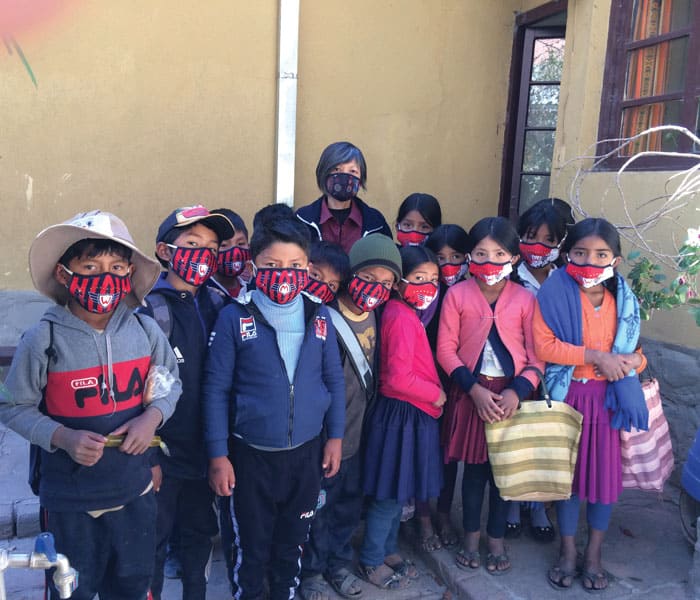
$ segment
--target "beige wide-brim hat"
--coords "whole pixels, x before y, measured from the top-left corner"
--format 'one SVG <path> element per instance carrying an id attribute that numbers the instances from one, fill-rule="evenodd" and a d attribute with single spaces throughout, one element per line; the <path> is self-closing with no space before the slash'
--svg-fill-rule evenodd
<path id="1" fill-rule="evenodd" d="M 123 221 L 111 213 L 98 210 L 81 213 L 62 223 L 48 227 L 39 233 L 31 245 L 29 253 L 29 265 L 31 277 L 37 290 L 63 306 L 67 303 L 69 296 L 68 289 L 58 282 L 54 275 L 57 263 L 70 246 L 79 241 L 87 238 L 112 240 L 132 250 L 131 261 L 134 267 L 131 277 L 132 291 L 124 298 L 128 305 L 134 307 L 140 305 L 159 277 L 161 270 L 159 263 L 141 252 L 136 246 Z"/>

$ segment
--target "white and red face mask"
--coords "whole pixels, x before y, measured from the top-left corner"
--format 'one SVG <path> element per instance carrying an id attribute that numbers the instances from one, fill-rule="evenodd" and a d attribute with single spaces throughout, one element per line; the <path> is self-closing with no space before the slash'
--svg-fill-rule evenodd
<path id="1" fill-rule="evenodd" d="M 520 241 L 520 252 L 522 257 L 529 266 L 536 269 L 542 268 L 552 263 L 558 259 L 560 253 L 559 246 L 551 246 L 538 242 L 534 243 L 524 242 Z"/>
<path id="2" fill-rule="evenodd" d="M 173 254 L 170 262 L 170 266 L 174 273 L 188 284 L 199 287 L 203 284 L 216 272 L 217 262 L 217 255 L 215 251 L 210 248 L 197 248 L 179 247 L 168 244 L 173 250 Z"/>
<path id="3" fill-rule="evenodd" d="M 426 241 L 429 234 L 414 230 L 408 231 L 403 231 L 399 229 L 397 232 L 397 241 L 402 247 L 413 246 L 422 246 Z"/>
<path id="4" fill-rule="evenodd" d="M 566 267 L 566 272 L 581 286 L 585 288 L 590 288 L 600 284 L 614 276 L 614 268 L 612 264 L 605 266 L 600 266 L 589 264 L 579 265 L 570 261 Z"/>
<path id="5" fill-rule="evenodd" d="M 511 260 L 503 263 L 497 263 L 488 261 L 481 263 L 469 262 L 469 272 L 475 277 L 483 281 L 490 286 L 494 285 L 510 275 L 513 270 L 513 266 Z"/>
<path id="6" fill-rule="evenodd" d="M 61 265 L 66 273 L 71 276 L 67 286 L 69 293 L 81 307 L 90 312 L 98 314 L 104 314 L 113 311 L 125 296 L 132 291 L 130 275 L 117 275 L 109 272 L 93 275 L 84 275 L 78 274 Z"/>
<path id="7" fill-rule="evenodd" d="M 437 298 L 438 290 L 438 286 L 431 282 L 411 282 L 405 279 L 401 279 L 405 284 L 402 297 L 407 304 L 419 310 L 425 310 Z"/>
<path id="8" fill-rule="evenodd" d="M 466 262 L 460 264 L 446 263 L 440 266 L 440 277 L 442 282 L 449 287 L 461 280 L 468 271 L 468 265 Z"/>
<path id="9" fill-rule="evenodd" d="M 274 268 L 257 268 L 255 278 L 256 288 L 274 302 L 281 305 L 289 303 L 293 300 L 307 287 L 308 281 L 308 271 L 304 269 L 288 268 L 284 269 Z"/>

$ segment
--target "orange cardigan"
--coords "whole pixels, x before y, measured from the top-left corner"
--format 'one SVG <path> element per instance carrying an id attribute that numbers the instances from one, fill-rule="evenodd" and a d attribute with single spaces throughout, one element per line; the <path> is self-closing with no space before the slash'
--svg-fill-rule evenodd
<path id="1" fill-rule="evenodd" d="M 535 304 L 535 296 L 520 285 L 508 281 L 500 295 L 493 311 L 473 278 L 454 285 L 448 289 L 441 310 L 437 346 L 437 360 L 446 373 L 451 374 L 458 367 L 465 366 L 472 372 L 485 345 L 491 326 L 495 322 L 498 333 L 513 359 L 516 376 L 523 375 L 536 389 L 539 384 L 538 376 L 531 371 L 521 372 L 527 366 L 534 366 L 543 372 L 545 365 L 535 354 L 532 327 L 532 320 Z"/>
<path id="2" fill-rule="evenodd" d="M 577 379 L 595 379 L 602 380 L 606 378 L 595 374 L 594 364 L 586 364 L 584 358 L 586 349 L 598 350 L 611 353 L 617 328 L 617 315 L 615 299 L 609 291 L 605 289 L 603 302 L 597 311 L 581 290 L 582 328 L 583 346 L 578 346 L 559 340 L 545 322 L 542 316 L 539 305 L 536 306 L 533 321 L 533 328 L 535 340 L 535 348 L 538 358 L 547 362 L 574 366 L 573 377 Z M 647 361 L 639 348 L 642 359 L 642 363 L 636 372 L 640 372 L 647 366 Z"/>

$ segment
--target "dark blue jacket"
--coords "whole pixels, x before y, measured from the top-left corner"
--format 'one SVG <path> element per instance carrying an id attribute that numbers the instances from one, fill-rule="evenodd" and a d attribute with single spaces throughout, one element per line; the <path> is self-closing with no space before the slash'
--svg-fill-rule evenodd
<path id="1" fill-rule="evenodd" d="M 369 206 L 359 198 L 354 198 L 353 201 L 360 209 L 362 216 L 362 237 L 374 233 L 380 233 L 392 238 L 392 233 L 384 217 L 380 211 Z M 322 237 L 319 222 L 322 202 L 324 198 L 323 196 L 310 204 L 299 208 L 296 212 L 296 216 L 307 225 L 312 235 L 312 240 L 322 240 Z"/>
<path id="2" fill-rule="evenodd" d="M 304 296 L 304 306 L 306 329 L 295 374 L 290 382 L 277 342 L 276 332 L 267 322 L 253 300 L 256 291 L 239 298 L 222 310 L 212 333 L 203 384 L 204 436 L 210 458 L 228 456 L 228 441 L 231 434 L 252 445 L 282 449 L 296 446 L 317 437 L 325 425 L 328 438 L 343 438 L 345 395 L 343 374 L 334 327 L 326 307 Z"/>
<path id="3" fill-rule="evenodd" d="M 201 385 L 209 335 L 221 308 L 227 301 L 218 291 L 203 285 L 195 296 L 188 292 L 174 290 L 162 276 L 157 282 L 153 290 L 146 298 L 147 306 L 139 310 L 152 317 L 156 316 L 151 305 L 153 295 L 160 294 L 166 301 L 169 311 L 169 341 L 177 359 L 182 387 L 182 393 L 172 418 L 157 431 L 167 445 L 170 453 L 169 458 L 161 454 L 159 462 L 165 475 L 187 479 L 196 479 L 206 476 L 207 463 L 202 433 Z"/>

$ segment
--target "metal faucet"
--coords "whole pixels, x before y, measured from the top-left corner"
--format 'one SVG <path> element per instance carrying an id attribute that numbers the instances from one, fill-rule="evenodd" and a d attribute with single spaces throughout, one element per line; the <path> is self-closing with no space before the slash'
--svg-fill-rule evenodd
<path id="1" fill-rule="evenodd" d="M 53 581 L 61 599 L 69 599 L 78 585 L 78 572 L 71 567 L 67 557 L 56 552 L 55 548 L 54 539 L 51 533 L 42 533 L 36 538 L 34 550 L 31 554 L 10 552 L 6 549 L 0 549 L 0 600 L 6 600 L 6 593 L 4 577 L 4 571 L 9 568 L 24 568 L 45 570 L 55 568 L 55 572 L 53 576 Z"/>

